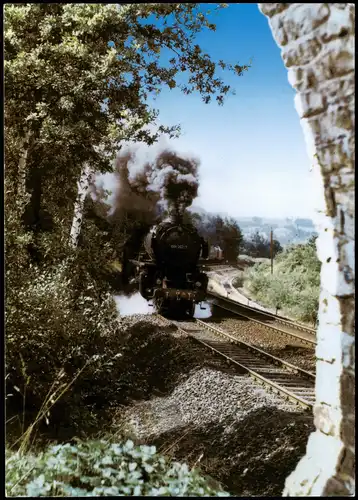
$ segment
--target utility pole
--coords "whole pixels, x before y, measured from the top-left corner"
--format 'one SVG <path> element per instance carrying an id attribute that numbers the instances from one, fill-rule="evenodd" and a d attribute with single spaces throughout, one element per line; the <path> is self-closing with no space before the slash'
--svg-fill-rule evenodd
<path id="1" fill-rule="evenodd" d="M 270 248 L 271 264 L 271 274 L 273 274 L 273 231 L 271 227 L 270 236 Z"/>

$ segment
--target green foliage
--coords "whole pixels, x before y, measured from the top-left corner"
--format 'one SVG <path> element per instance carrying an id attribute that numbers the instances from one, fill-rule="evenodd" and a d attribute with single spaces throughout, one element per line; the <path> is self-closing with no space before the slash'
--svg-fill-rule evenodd
<path id="1" fill-rule="evenodd" d="M 211 215 L 204 217 L 196 213 L 189 213 L 188 217 L 198 230 L 203 237 L 212 245 L 219 245 L 223 251 L 224 259 L 230 262 L 236 263 L 242 241 L 242 233 L 238 224 L 234 219 L 229 217 L 223 218 L 217 215 Z"/>
<path id="2" fill-rule="evenodd" d="M 208 15 L 199 4 L 143 4 L 139 5 L 75 4 L 36 4 L 16 5 L 10 4 L 5 6 L 5 82 L 7 89 L 6 109 L 12 124 L 21 133 L 27 126 L 39 132 L 39 141 L 44 147 L 49 143 L 66 148 L 74 144 L 75 163 L 84 156 L 100 170 L 107 161 L 104 153 L 112 151 L 118 141 L 126 140 L 152 142 L 158 137 L 158 132 L 176 133 L 177 127 L 158 127 L 153 134 L 142 127 L 154 122 L 157 114 L 145 101 L 150 94 L 158 95 L 164 86 L 177 87 L 185 93 L 199 92 L 206 103 L 215 95 L 219 104 L 232 89 L 217 75 L 220 67 L 240 75 L 249 67 L 221 62 L 215 63 L 195 42 L 196 35 L 204 29 L 215 30 L 215 25 L 209 22 Z M 187 83 L 180 83 L 177 79 L 183 73 L 189 75 Z M 163 65 L 163 52 L 173 56 Z M 96 152 L 94 146 L 102 144 L 104 150 Z M 160 24 L 153 22 L 154 18 L 162 20 Z"/>
<path id="3" fill-rule="evenodd" d="M 290 247 L 278 255 L 275 261 L 272 276 L 269 262 L 257 264 L 246 272 L 245 286 L 252 296 L 262 304 L 274 308 L 278 307 L 297 319 L 315 324 L 317 319 L 320 284 L 320 269 L 321 265 L 316 254 L 315 241 L 313 237 L 307 244 Z"/>
<path id="4" fill-rule="evenodd" d="M 98 377 L 108 381 L 111 363 L 119 348 L 117 312 L 112 296 L 100 287 L 78 263 L 70 261 L 44 271 L 32 265 L 26 275 L 20 274 L 18 283 L 12 280 L 11 285 L 7 284 L 6 317 L 6 354 L 7 392 L 14 395 L 7 401 L 9 413 L 28 413 L 26 419 L 27 425 L 40 410 L 45 400 L 53 393 L 60 394 L 62 389 L 69 387 L 80 371 L 86 367 L 80 379 L 76 384 L 77 391 L 66 390 L 51 412 L 51 420 L 65 425 L 72 421 L 74 428 L 84 422 L 78 418 L 77 409 L 83 415 L 92 409 L 84 404 L 90 393 L 100 395 L 100 389 L 96 390 L 96 381 Z M 66 411 L 72 405 L 73 412 Z M 90 390 L 86 387 L 90 379 Z M 18 397 L 19 392 L 26 400 Z"/>
<path id="5" fill-rule="evenodd" d="M 257 231 L 255 232 L 250 239 L 245 239 L 242 244 L 242 252 L 250 256 L 258 258 L 271 258 L 271 246 L 270 242 L 267 238 L 263 236 Z M 274 257 L 283 250 L 281 245 L 278 240 L 273 239 L 273 255 Z"/>
<path id="6" fill-rule="evenodd" d="M 33 497 L 50 496 L 195 496 L 230 496 L 220 489 L 214 490 L 202 476 L 195 469 L 189 470 L 187 465 L 169 461 L 157 454 L 155 446 L 135 446 L 131 440 L 123 444 L 111 443 L 104 440 L 83 442 L 78 440 L 75 444 L 66 444 L 49 447 L 47 450 L 36 455 L 32 454 L 23 455 L 6 451 L 6 496 L 29 496 Z"/>
<path id="7" fill-rule="evenodd" d="M 198 4 L 63 4 L 7 4 L 4 11 L 5 17 L 4 48 L 5 63 L 6 179 L 7 202 L 18 209 L 27 229 L 35 233 L 33 245 L 43 253 L 43 246 L 52 244 L 52 237 L 41 243 L 42 232 L 46 230 L 68 236 L 80 174 L 85 164 L 93 171 L 105 173 L 113 170 L 112 160 L 124 140 L 153 144 L 163 132 L 172 137 L 178 135 L 180 129 L 177 125 L 167 126 L 157 124 L 158 111 L 150 106 L 148 97 L 158 95 L 164 87 L 178 88 L 186 94 L 198 92 L 206 103 L 214 96 L 220 105 L 231 89 L 218 74 L 224 69 L 241 76 L 249 67 L 220 61 L 216 63 L 195 42 L 197 34 L 206 29 L 215 31 L 215 25 L 209 22 L 207 12 Z M 20 170 L 18 161 L 22 154 L 26 160 Z"/>

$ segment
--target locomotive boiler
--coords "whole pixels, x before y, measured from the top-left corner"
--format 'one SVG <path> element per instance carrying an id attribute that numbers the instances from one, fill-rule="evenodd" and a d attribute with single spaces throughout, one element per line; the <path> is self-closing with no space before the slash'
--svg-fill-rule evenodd
<path id="1" fill-rule="evenodd" d="M 208 282 L 208 277 L 202 270 L 199 263 L 200 259 L 208 259 L 208 244 L 198 233 L 193 225 L 184 223 L 180 217 L 173 215 L 170 219 L 154 226 L 144 238 L 142 252 L 137 260 L 130 260 L 136 269 L 136 280 L 139 285 L 140 294 L 148 301 L 153 301 L 159 313 L 169 316 L 193 317 L 196 304 L 205 300 Z"/>

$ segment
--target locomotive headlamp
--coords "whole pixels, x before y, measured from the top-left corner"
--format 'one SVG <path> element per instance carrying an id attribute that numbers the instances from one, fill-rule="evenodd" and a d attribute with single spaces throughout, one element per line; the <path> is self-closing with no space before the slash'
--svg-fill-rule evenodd
<path id="1" fill-rule="evenodd" d="M 197 288 L 201 287 L 201 281 L 200 283 L 199 281 L 195 283 L 196 287 L 199 287 Z"/>
<path id="2" fill-rule="evenodd" d="M 157 279 L 156 282 L 159 286 L 160 285 L 162 281 L 160 280 L 162 279 Z"/>

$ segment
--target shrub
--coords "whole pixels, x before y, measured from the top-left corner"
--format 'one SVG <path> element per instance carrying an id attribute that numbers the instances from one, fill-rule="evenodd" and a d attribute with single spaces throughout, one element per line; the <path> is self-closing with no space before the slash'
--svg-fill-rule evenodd
<path id="1" fill-rule="evenodd" d="M 78 440 L 75 444 L 67 444 L 52 446 L 37 455 L 6 452 L 6 496 L 30 496 L 34 497 L 49 496 L 131 496 L 135 495 L 150 496 L 230 496 L 219 488 L 215 489 L 208 484 L 208 480 L 201 476 L 196 469 L 189 470 L 187 465 L 170 462 L 164 457 L 157 454 L 155 446 L 135 446 L 131 440 L 124 444 L 110 443 L 104 440 L 90 441 L 85 442 Z"/>
<path id="2" fill-rule="evenodd" d="M 245 287 L 254 298 L 266 306 L 280 309 L 293 317 L 306 322 L 315 323 L 317 319 L 320 287 L 320 263 L 317 256 L 314 241 L 310 241 L 306 244 L 294 246 L 288 248 L 276 258 L 272 276 L 269 262 L 256 264 L 245 273 L 244 283 Z"/>
<path id="3" fill-rule="evenodd" d="M 50 269 L 42 270 L 34 266 L 29 267 L 27 273 L 17 274 L 18 283 L 10 272 L 11 286 L 7 282 L 6 311 L 6 352 L 7 394 L 12 394 L 7 401 L 8 412 L 21 414 L 25 405 L 27 421 L 22 423 L 23 431 L 27 424 L 34 419 L 47 400 L 46 409 L 52 408 L 53 402 L 61 395 L 60 399 L 51 412 L 51 419 L 68 425 L 77 421 L 80 426 L 87 405 L 88 385 L 93 389 L 94 381 L 101 377 L 105 379 L 118 352 L 118 346 L 121 342 L 115 304 L 110 294 L 98 289 L 96 283 L 72 261 L 66 261 Z M 78 391 L 68 390 L 75 381 Z M 75 379 L 83 369 L 80 380 Z M 71 406 L 71 413 L 65 409 Z M 41 420 L 46 418 L 44 413 Z"/>

